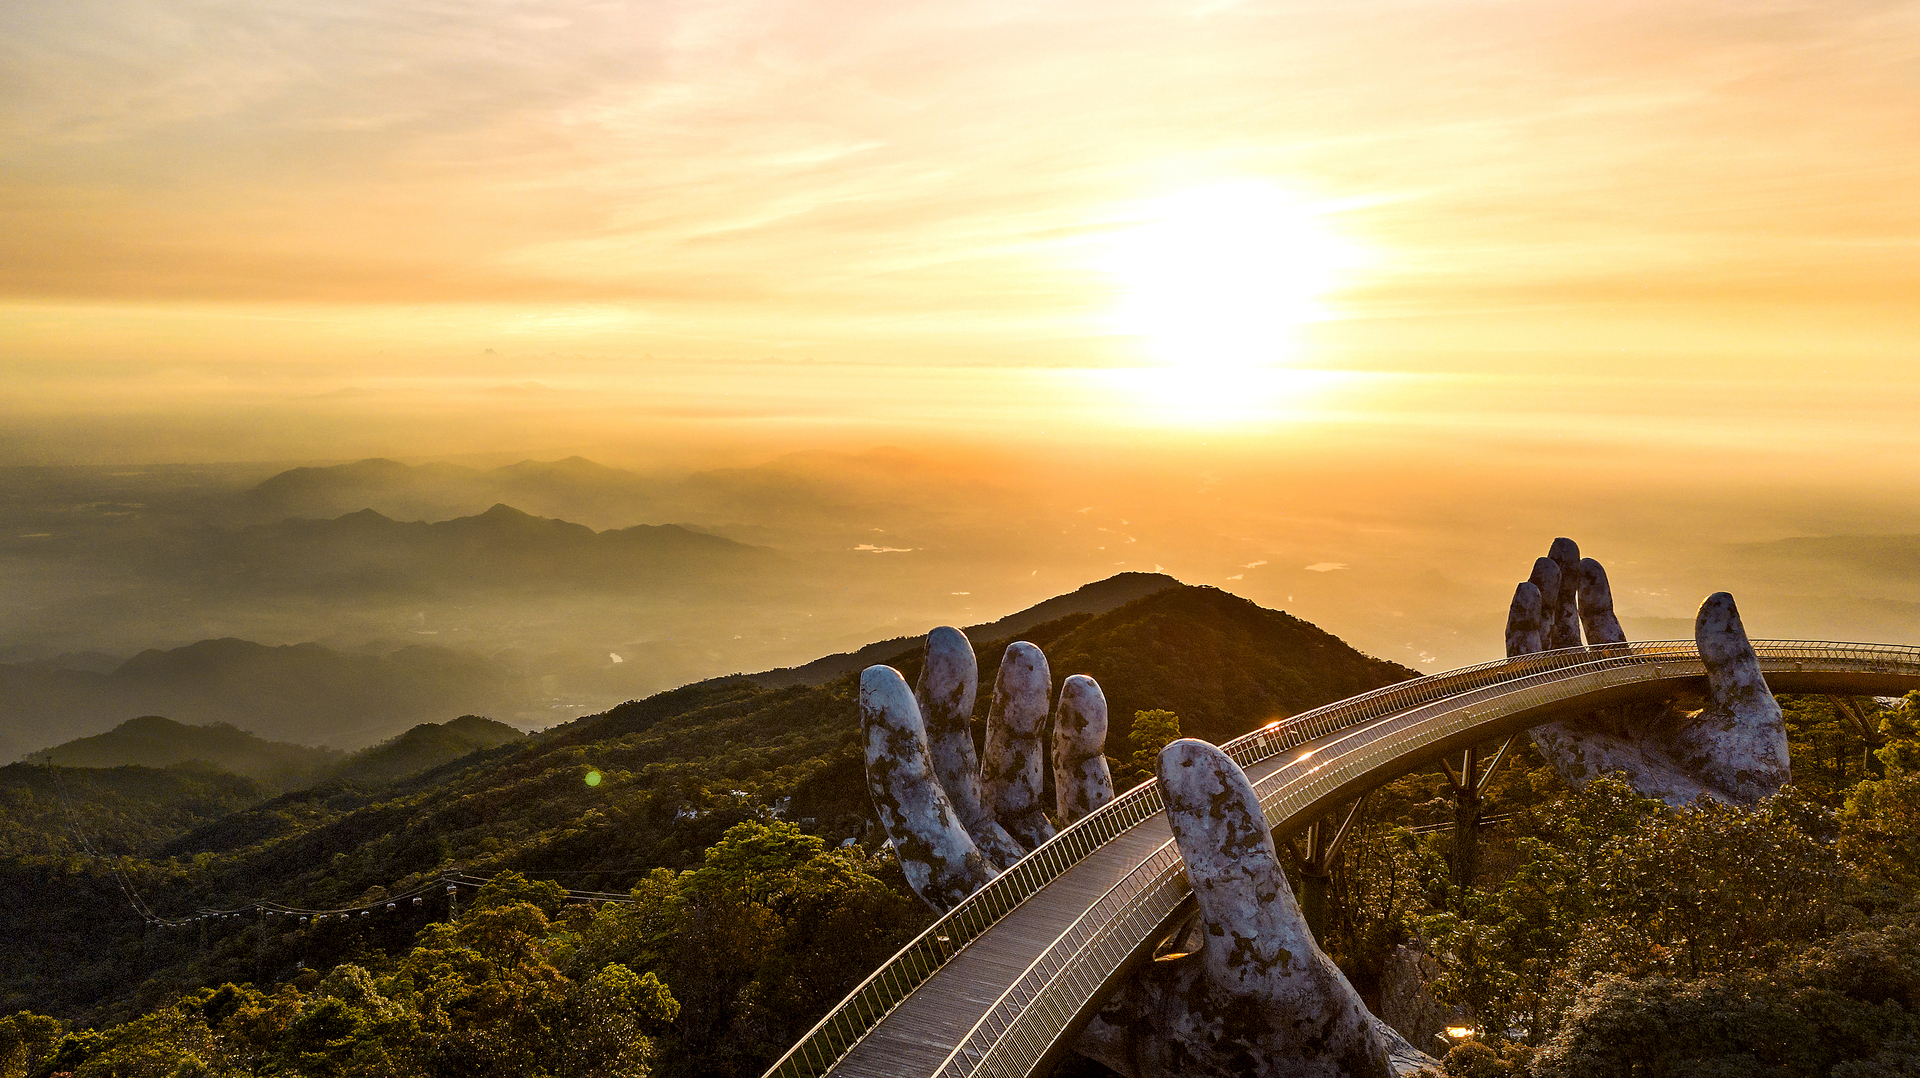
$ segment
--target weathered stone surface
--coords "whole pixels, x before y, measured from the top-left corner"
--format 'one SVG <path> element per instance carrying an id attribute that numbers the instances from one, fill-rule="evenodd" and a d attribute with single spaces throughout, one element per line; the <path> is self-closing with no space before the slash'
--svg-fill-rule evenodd
<path id="1" fill-rule="evenodd" d="M 1506 655 L 1510 658 L 1544 650 L 1542 634 L 1542 598 L 1540 589 L 1531 581 L 1518 584 L 1510 608 L 1506 631 Z"/>
<path id="2" fill-rule="evenodd" d="M 1536 559 L 1527 582 L 1535 586 L 1540 596 L 1539 650 L 1551 648 L 1552 622 L 1562 583 L 1560 570 L 1557 564 L 1550 558 L 1543 557 Z"/>
<path id="3" fill-rule="evenodd" d="M 1378 1078 L 1431 1062 L 1368 1012 L 1353 988 L 1315 942 L 1290 889 L 1253 789 L 1241 769 L 1216 746 L 1185 738 L 1162 749 L 1158 768 L 1172 828 L 1197 899 L 1203 929 L 1199 951 L 1158 959 L 1125 985 L 1091 1023 L 1079 1049 L 1131 1078 L 1254 1076 L 1258 1078 Z"/>
<path id="4" fill-rule="evenodd" d="M 1057 817 L 1063 826 L 1081 818 L 1110 801 L 1114 793 L 1109 767 L 1103 751 L 1108 725 L 1107 703 L 1098 683 L 1090 676 L 1075 674 L 1065 679 L 1055 711 L 1052 749 Z"/>
<path id="5" fill-rule="evenodd" d="M 1286 1040 L 1296 1040 L 1278 1052 L 1323 1072 L 1330 1066 L 1354 1075 L 1384 1070 L 1382 1054 L 1372 1038 L 1366 1011 L 1352 988 L 1316 943 L 1292 894 L 1256 795 L 1241 768 L 1215 746 L 1193 739 L 1181 739 L 1161 750 L 1158 769 L 1169 821 L 1186 866 L 1206 933 L 1199 956 L 1209 994 L 1234 998 L 1256 997 L 1279 1005 L 1294 1015 L 1294 1038 L 1268 1039 L 1276 1049 Z"/>
<path id="6" fill-rule="evenodd" d="M 967 831 L 989 861 L 1004 869 L 1026 853 L 996 820 L 984 793 L 971 727 L 977 693 L 978 667 L 972 644 L 959 629 L 943 625 L 930 631 L 926 639 L 922 672 L 914 694 L 926 728 L 936 774 Z"/>
<path id="7" fill-rule="evenodd" d="M 1677 732 L 1676 751 L 1683 765 L 1702 774 L 1718 795 L 1737 804 L 1752 805 L 1790 781 L 1789 753 L 1782 712 L 1766 683 L 1734 601 L 1730 594 L 1721 591 L 1706 598 L 1696 616 L 1696 642 L 1708 671 L 1708 704 Z"/>
<path id="8" fill-rule="evenodd" d="M 1786 740 L 1781 710 L 1767 687 L 1730 595 L 1718 592 L 1703 603 L 1696 624 L 1696 637 L 1706 670 L 1709 693 L 1706 708 L 1694 713 L 1627 708 L 1598 711 L 1579 719 L 1541 724 L 1528 732 L 1540 752 L 1570 784 L 1579 787 L 1599 775 L 1618 772 L 1642 794 L 1678 807 L 1704 796 L 1748 807 L 1790 781 Z M 1576 590 L 1579 616 L 1589 646 L 1624 643 L 1625 637 L 1614 614 L 1610 586 L 1601 563 L 1589 558 L 1575 562 L 1574 574 L 1560 580 L 1560 595 Z M 1510 609 L 1506 641 L 1509 657 L 1526 653 L 1528 604 L 1522 584 Z M 1578 552 L 1570 540 L 1556 539 L 1552 558 L 1537 561 L 1530 581 L 1543 596 L 1566 558 Z"/>
<path id="9" fill-rule="evenodd" d="M 1576 595 L 1580 624 L 1585 634 L 1585 642 L 1591 646 L 1626 642 L 1626 638 L 1615 614 L 1610 584 L 1603 566 L 1593 558 L 1584 558 L 1578 564 L 1578 584 Z"/>
<path id="10" fill-rule="evenodd" d="M 989 716 L 982 776 L 987 802 L 999 822 L 1014 839 L 1031 850 L 1056 833 L 1043 808 L 1044 762 L 1041 742 L 1051 688 L 1050 670 L 1042 650 L 1027 641 L 1016 641 L 1008 645 L 998 671 Z"/>
<path id="11" fill-rule="evenodd" d="M 867 785 L 877 813 L 891 840 L 909 885 L 934 909 L 945 912 L 998 874 L 973 842 L 937 779 L 919 709 L 902 675 L 890 666 L 876 665 L 863 670 L 860 685 L 860 707 L 865 748 Z"/>
<path id="12" fill-rule="evenodd" d="M 1372 1016 L 1313 940 L 1277 862 L 1273 842 L 1243 772 L 1214 747 L 1188 740 L 1175 756 L 1189 762 L 1168 788 L 1178 787 L 1176 829 L 1197 890 L 1205 890 L 1190 953 L 1154 964 L 1123 986 L 1075 1048 L 1133 1078 L 1172 1078 L 1176 1075 L 1406 1076 L 1434 1062 Z M 957 630 L 939 630 L 931 637 L 917 697 L 892 667 L 872 666 L 861 675 L 861 701 L 869 790 L 911 886 L 934 908 L 945 912 L 997 872 L 943 788 L 965 790 L 972 745 L 959 744 L 978 679 L 970 648 Z M 1047 821 L 1038 809 L 1040 740 L 1051 680 L 1041 650 L 1023 642 L 1010 646 L 997 681 L 983 769 L 973 772 L 986 818 Z M 1112 800 L 1111 778 L 1103 755 L 1107 715 L 1104 695 L 1091 677 L 1066 678 L 1054 719 L 1053 764 L 1061 818 L 1069 821 Z M 1017 836 L 1036 845 L 1053 832 L 1048 825 Z M 930 729 L 944 749 L 932 748 Z M 1008 835 L 1016 858 L 1022 847 Z"/>
<path id="13" fill-rule="evenodd" d="M 1577 544 L 1569 538 L 1559 536 L 1551 544 L 1548 556 L 1554 563 L 1558 571 L 1559 586 L 1551 608 L 1551 618 L 1546 620 L 1544 635 L 1548 649 L 1579 646 L 1582 642 L 1576 595 L 1580 580 L 1580 556 Z M 1543 617 L 1546 612 L 1543 590 Z"/>
<path id="14" fill-rule="evenodd" d="M 1389 954 L 1381 975 L 1379 1018 L 1411 1043 L 1438 1047 L 1436 1037 L 1449 1026 L 1473 1025 L 1472 1016 L 1465 1008 L 1441 1003 L 1431 993 L 1429 985 L 1440 973 L 1440 963 L 1418 946 L 1399 944 Z"/>
<path id="15" fill-rule="evenodd" d="M 1591 715 L 1578 720 L 1549 723 L 1532 728 L 1528 733 L 1542 755 L 1568 783 L 1578 789 L 1601 774 L 1618 773 L 1641 794 L 1680 808 L 1711 791 L 1699 778 L 1684 771 L 1670 754 L 1670 736 L 1657 729 L 1634 730 L 1629 721 L 1637 716 L 1631 712 Z"/>

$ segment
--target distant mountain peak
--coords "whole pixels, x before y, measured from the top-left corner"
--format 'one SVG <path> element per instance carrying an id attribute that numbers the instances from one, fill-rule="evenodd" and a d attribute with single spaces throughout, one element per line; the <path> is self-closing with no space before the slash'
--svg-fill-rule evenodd
<path id="1" fill-rule="evenodd" d="M 364 508 L 335 518 L 338 522 L 361 523 L 389 523 L 393 522 L 391 518 L 371 508 Z"/>
<path id="2" fill-rule="evenodd" d="M 531 458 L 495 469 L 489 474 L 513 476 L 530 475 L 550 476 L 558 474 L 571 478 L 638 478 L 634 473 L 602 464 L 578 455 L 574 455 L 554 461 L 539 461 Z"/>
<path id="3" fill-rule="evenodd" d="M 165 717 L 156 715 L 147 715 L 126 720 L 113 728 L 112 733 L 167 733 L 186 730 L 188 726 Z"/>
<path id="4" fill-rule="evenodd" d="M 200 762 L 278 788 L 296 787 L 314 780 L 343 757 L 335 750 L 267 740 L 224 721 L 194 726 L 153 714 L 128 720 L 104 733 L 77 739 L 29 755 L 29 762 L 58 764 L 67 767 L 103 768 L 130 765 L 158 768 Z"/>
<path id="5" fill-rule="evenodd" d="M 965 627 L 963 631 L 976 642 L 1004 639 L 1024 633 L 1033 627 L 1073 614 L 1103 614 L 1146 596 L 1172 588 L 1184 588 L 1183 582 L 1162 573 L 1131 571 L 1088 583 L 1069 593 L 1057 595 L 994 621 Z M 915 637 L 900 637 L 872 643 L 855 651 L 827 656 L 802 665 L 749 675 L 755 683 L 772 688 L 800 684 L 819 685 L 847 672 L 890 659 Z"/>

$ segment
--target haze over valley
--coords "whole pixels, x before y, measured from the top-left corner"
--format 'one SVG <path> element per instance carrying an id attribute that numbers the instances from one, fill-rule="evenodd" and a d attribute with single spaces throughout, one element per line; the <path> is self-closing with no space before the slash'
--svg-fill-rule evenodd
<path id="1" fill-rule="evenodd" d="M 1759 636 L 1895 640 L 1920 636 L 1920 534 L 1872 534 L 1913 517 L 1858 497 L 1781 513 L 1758 491 L 1715 504 L 1653 497 L 1631 504 L 1590 474 L 1587 497 L 1514 504 L 1460 480 L 1343 490 L 1341 473 L 1248 459 L 1152 458 L 1136 451 L 1105 461 L 883 448 L 781 454 L 751 466 L 647 471 L 574 458 L 495 465 L 371 458 L 347 463 L 18 467 L 8 470 L 0 567 L 11 602 L 0 617 L 0 751 L 12 757 L 150 713 L 189 723 L 225 722 L 273 739 L 355 750 L 416 725 L 475 712 L 535 730 L 705 677 L 791 667 L 945 624 L 977 625 L 1114 574 L 1143 573 L 1220 588 L 1319 623 L 1368 652 L 1428 672 L 1496 657 L 1506 595 L 1545 535 L 1569 531 L 1612 568 L 1624 624 L 1635 638 L 1687 637 L 1699 596 L 1731 589 Z"/>

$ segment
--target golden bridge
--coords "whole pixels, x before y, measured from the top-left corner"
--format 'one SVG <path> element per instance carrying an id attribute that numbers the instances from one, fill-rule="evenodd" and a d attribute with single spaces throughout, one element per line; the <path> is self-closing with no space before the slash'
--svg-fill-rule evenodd
<path id="1" fill-rule="evenodd" d="M 1186 917 L 1193 904 L 1156 782 L 1147 782 L 1065 829 L 945 915 L 868 978 L 769 1070 L 767 1078 L 958 1078 L 974 1075 L 1026 1078 L 1050 1067 L 1120 979 Z M 1455 752 L 1547 722 L 1612 705 L 1704 690 L 1706 670 L 1692 641 L 1658 641 L 1575 647 L 1533 654 L 1406 681 L 1319 708 L 1242 736 L 1222 746 L 1250 778 L 1276 837 L 1297 833 L 1368 790 Z M 1755 641 L 1754 646 L 1768 685 L 1777 693 L 1896 695 L 1920 687 L 1920 647 L 1801 641 Z"/>

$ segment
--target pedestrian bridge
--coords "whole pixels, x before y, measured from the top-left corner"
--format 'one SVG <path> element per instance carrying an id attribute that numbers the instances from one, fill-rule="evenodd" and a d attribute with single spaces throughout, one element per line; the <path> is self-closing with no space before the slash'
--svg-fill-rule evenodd
<path id="1" fill-rule="evenodd" d="M 1065 829 L 940 919 L 861 984 L 768 1072 L 768 1078 L 900 1078 L 986 1075 L 1025 1078 L 1049 1067 L 1133 963 L 1142 961 L 1192 905 L 1157 783 L 1147 782 Z M 1247 772 L 1276 836 L 1287 836 L 1382 783 L 1478 743 L 1603 706 L 1705 689 L 1704 666 L 1692 641 L 1661 641 L 1565 648 L 1418 678 L 1302 713 L 1221 746 Z M 1776 693 L 1897 695 L 1920 687 L 1920 647 L 1806 641 L 1757 641 L 1755 646 L 1765 678 Z"/>

